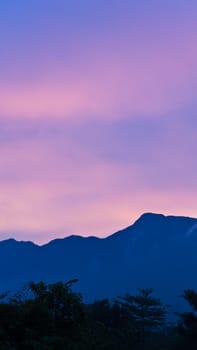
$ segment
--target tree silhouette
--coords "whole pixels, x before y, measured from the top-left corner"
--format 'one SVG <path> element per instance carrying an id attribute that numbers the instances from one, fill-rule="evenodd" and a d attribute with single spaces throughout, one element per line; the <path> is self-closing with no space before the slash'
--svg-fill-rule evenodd
<path id="1" fill-rule="evenodd" d="M 182 296 L 189 304 L 192 309 L 194 309 L 190 312 L 186 312 L 180 313 L 179 314 L 180 319 L 178 323 L 177 329 L 180 335 L 180 340 L 179 344 L 178 349 L 188 349 L 188 345 L 189 345 L 189 349 L 193 350 L 197 350 L 197 294 L 194 290 L 188 289 L 189 290 L 185 290 Z"/>
<path id="2" fill-rule="evenodd" d="M 153 289 L 138 289 L 139 293 L 135 296 L 131 295 L 127 295 L 123 297 L 119 297 L 119 302 L 126 314 L 132 330 L 133 335 L 138 343 L 142 346 L 151 341 L 153 335 L 161 331 L 162 327 L 165 323 L 166 313 L 166 306 L 164 306 L 160 299 L 153 296 Z"/>

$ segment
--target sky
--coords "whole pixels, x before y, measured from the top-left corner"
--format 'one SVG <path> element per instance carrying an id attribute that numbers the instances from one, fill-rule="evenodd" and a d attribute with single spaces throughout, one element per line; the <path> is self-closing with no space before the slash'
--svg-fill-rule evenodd
<path id="1" fill-rule="evenodd" d="M 60 0 L 0 0 L 0 239 L 13 237 L 19 240 L 31 240 L 38 243 L 43 243 L 55 238 L 72 234 L 105 236 L 133 223 L 144 211 L 197 217 L 197 136 L 197 0 Z"/>

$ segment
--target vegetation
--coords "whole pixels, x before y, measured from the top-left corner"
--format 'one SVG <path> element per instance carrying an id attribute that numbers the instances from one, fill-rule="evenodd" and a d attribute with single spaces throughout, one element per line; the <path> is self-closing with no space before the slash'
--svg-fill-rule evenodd
<path id="1" fill-rule="evenodd" d="M 190 290 L 185 291 L 183 296 L 194 310 L 190 312 L 179 314 L 179 319 L 176 325 L 170 326 L 167 321 L 167 308 L 159 299 L 155 297 L 152 289 L 140 289 L 137 295 L 127 295 L 123 297 L 118 297 L 112 301 L 105 299 L 89 304 L 83 303 L 81 295 L 72 291 L 72 287 L 76 280 L 65 283 L 60 282 L 52 284 L 47 284 L 43 282 L 37 283 L 32 282 L 22 288 L 20 292 L 14 295 L 7 293 L 3 294 L 0 299 L 0 350 L 114 350 L 175 349 L 185 350 L 188 346 L 192 350 L 197 349 L 197 292 Z"/>

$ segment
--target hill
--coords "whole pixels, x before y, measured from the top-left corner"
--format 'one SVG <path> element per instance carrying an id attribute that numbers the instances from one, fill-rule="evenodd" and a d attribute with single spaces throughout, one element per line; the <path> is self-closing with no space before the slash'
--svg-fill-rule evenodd
<path id="1" fill-rule="evenodd" d="M 62 239 L 56 239 L 41 247 L 31 242 L 21 242 L 11 239 L 0 242 L 0 270 L 1 290 L 14 289 L 18 288 L 26 282 L 43 280 L 49 283 L 59 281 L 66 281 L 77 277 L 79 281 L 75 288 L 84 294 L 85 300 L 92 300 L 96 298 L 111 297 L 131 292 L 136 292 L 136 288 L 154 288 L 162 298 L 169 302 L 174 302 L 185 288 L 197 289 L 197 280 L 196 276 L 197 264 L 197 219 L 184 217 L 166 216 L 158 214 L 146 213 L 141 216 L 134 224 L 103 239 L 92 237 L 85 238 L 78 236 L 72 236 Z"/>

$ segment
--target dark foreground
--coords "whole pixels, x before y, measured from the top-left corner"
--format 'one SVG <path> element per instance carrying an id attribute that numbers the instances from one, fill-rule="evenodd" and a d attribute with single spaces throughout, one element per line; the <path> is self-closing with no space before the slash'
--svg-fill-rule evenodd
<path id="1" fill-rule="evenodd" d="M 31 283 L 25 287 L 18 293 L 14 295 L 7 293 L 1 296 L 0 307 L 0 350 L 110 350 L 173 349 L 197 349 L 197 292 L 189 290 L 184 292 L 183 296 L 193 308 L 193 312 L 180 314 L 177 323 L 172 325 L 168 321 L 168 309 L 159 299 L 155 297 L 152 290 L 141 289 L 136 296 L 129 295 L 118 297 L 111 302 L 107 299 L 98 301 L 88 305 L 83 303 L 81 296 L 72 290 L 74 280 L 67 283 L 60 282 L 48 285 L 43 282 L 37 283 Z"/>

